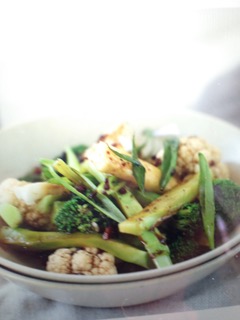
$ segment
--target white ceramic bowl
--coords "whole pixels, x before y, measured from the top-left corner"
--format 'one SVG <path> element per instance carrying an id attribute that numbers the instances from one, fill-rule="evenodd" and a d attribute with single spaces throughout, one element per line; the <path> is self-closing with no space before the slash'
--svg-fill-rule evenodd
<path id="1" fill-rule="evenodd" d="M 203 278 L 215 270 L 239 251 L 240 238 L 239 225 L 230 236 L 228 241 L 214 250 L 198 257 L 160 270 L 151 270 L 111 276 L 85 276 L 51 273 L 35 268 L 31 261 L 20 255 L 15 255 L 0 248 L 0 273 L 4 277 L 45 297 L 60 301 L 84 306 L 99 307 L 109 307 L 130 305 L 152 301 L 169 295 Z M 43 119 L 5 129 L 0 132 L 0 147 L 2 151 L 0 159 L 0 180 L 10 177 L 18 177 L 23 175 L 43 157 L 53 157 L 60 153 L 65 147 L 81 143 L 89 144 L 95 141 L 100 134 L 104 133 L 119 124 L 116 120 L 106 119 L 98 123 L 96 118 L 89 123 L 88 119 L 65 119 L 60 118 L 56 119 Z M 177 124 L 182 135 L 199 135 L 206 138 L 209 142 L 216 146 L 222 151 L 223 159 L 229 165 L 232 177 L 240 183 L 240 130 L 233 126 L 218 119 L 203 114 L 190 111 L 178 113 L 147 119 L 125 119 L 138 131 L 145 128 L 157 128 L 170 123 Z M 87 299 L 88 294 L 91 294 L 91 300 Z"/>

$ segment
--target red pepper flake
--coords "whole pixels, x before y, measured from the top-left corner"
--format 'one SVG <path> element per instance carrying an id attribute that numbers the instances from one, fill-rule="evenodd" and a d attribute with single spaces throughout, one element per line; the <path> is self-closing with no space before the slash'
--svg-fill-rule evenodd
<path id="1" fill-rule="evenodd" d="M 159 158 L 155 156 L 152 156 L 153 165 L 157 167 L 159 167 L 162 163 L 162 159 Z"/>
<path id="2" fill-rule="evenodd" d="M 126 194 L 127 190 L 123 187 L 121 188 L 120 188 L 118 192 L 121 194 Z"/>
<path id="3" fill-rule="evenodd" d="M 78 191 L 82 193 L 86 191 L 86 187 L 82 185 L 77 185 L 76 188 Z"/>
<path id="4" fill-rule="evenodd" d="M 118 147 L 118 143 L 113 143 L 112 146 L 114 147 Z"/>
<path id="5" fill-rule="evenodd" d="M 93 191 L 95 192 L 92 192 L 89 196 L 90 199 L 94 199 L 96 197 L 97 193 L 97 191 Z"/>
<path id="6" fill-rule="evenodd" d="M 104 186 L 104 190 L 109 190 L 110 188 L 109 180 L 107 177 L 105 180 Z"/>
<path id="7" fill-rule="evenodd" d="M 105 141 L 105 140 L 107 136 L 107 134 L 102 134 L 104 135 L 100 135 L 97 141 L 97 142 L 101 141 Z"/>
<path id="8" fill-rule="evenodd" d="M 209 163 L 210 167 L 217 165 L 216 164 L 214 160 L 211 160 Z"/>
<path id="9" fill-rule="evenodd" d="M 34 170 L 34 174 L 39 175 L 43 172 L 42 171 L 41 167 L 35 167 Z"/>
<path id="10" fill-rule="evenodd" d="M 114 232 L 113 228 L 109 226 L 110 227 L 106 227 L 104 231 L 102 236 L 104 240 L 107 240 L 111 238 Z"/>

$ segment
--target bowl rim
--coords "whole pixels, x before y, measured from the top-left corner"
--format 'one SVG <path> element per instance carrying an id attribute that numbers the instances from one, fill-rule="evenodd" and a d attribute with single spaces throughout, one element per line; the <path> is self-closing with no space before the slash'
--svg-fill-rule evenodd
<path id="1" fill-rule="evenodd" d="M 240 253 L 240 242 L 235 245 L 226 252 L 212 258 L 207 261 L 204 261 L 200 263 L 178 271 L 177 272 L 169 273 L 163 276 L 159 276 L 157 275 L 153 277 L 147 278 L 142 277 L 133 281 L 128 280 L 121 282 L 115 281 L 107 282 L 103 281 L 95 283 L 96 282 L 76 282 L 56 280 L 54 279 L 40 278 L 32 275 L 24 274 L 17 270 L 12 270 L 7 267 L 0 265 L 0 275 L 6 278 L 6 274 L 10 274 L 16 279 L 19 277 L 23 279 L 28 279 L 31 281 L 36 281 L 43 284 L 50 284 L 50 283 L 75 286 L 80 285 L 84 287 L 93 286 L 103 286 L 105 287 L 113 285 L 123 285 L 127 283 L 131 284 L 132 283 L 141 283 L 151 281 L 155 281 L 156 278 L 169 277 L 174 276 L 178 276 L 186 272 L 190 272 L 200 268 L 206 268 L 210 265 L 218 264 L 220 260 L 221 261 L 225 262 L 229 260 Z M 104 276 L 99 276 L 104 279 Z M 94 276 L 89 276 L 92 277 Z"/>

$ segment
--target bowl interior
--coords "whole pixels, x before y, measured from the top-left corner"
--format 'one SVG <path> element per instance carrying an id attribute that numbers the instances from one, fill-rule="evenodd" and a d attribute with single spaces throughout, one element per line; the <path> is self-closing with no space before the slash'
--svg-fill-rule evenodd
<path id="1" fill-rule="evenodd" d="M 19 177 L 23 175 L 39 162 L 39 159 L 46 157 L 51 158 L 59 154 L 68 146 L 76 145 L 80 143 L 89 144 L 97 140 L 100 135 L 117 126 L 119 122 L 106 119 L 99 122 L 95 119 L 91 119 L 91 124 L 88 119 L 58 118 L 47 118 L 5 129 L 0 132 L 0 147 L 2 151 L 0 159 L 0 181 L 9 177 Z M 162 126 L 172 123 L 177 124 L 182 135 L 198 135 L 205 138 L 222 151 L 222 155 L 223 161 L 227 163 L 230 169 L 231 177 L 236 181 L 240 183 L 240 130 L 237 128 L 223 121 L 207 115 L 191 111 L 188 111 L 177 114 L 165 114 L 164 116 L 147 119 L 125 119 L 137 133 L 146 128 L 152 128 L 156 129 Z M 29 254 L 21 254 L 14 252 L 2 247 L 0 250 L 0 264 L 11 269 L 41 277 L 60 279 L 64 281 L 81 281 L 103 281 L 102 275 L 100 278 L 94 277 L 94 280 L 90 277 L 69 276 L 47 273 L 39 268 L 38 261 L 33 259 Z M 169 272 L 176 272 L 184 268 L 190 267 L 204 262 L 222 254 L 240 242 L 240 226 L 235 226 L 234 230 L 229 236 L 229 240 L 219 247 L 214 250 L 199 257 L 178 264 L 162 270 L 154 270 L 118 275 L 115 281 L 135 280 L 139 277 L 151 277 L 157 275 L 163 275 Z M 113 277 L 105 277 L 105 281 L 112 281 Z"/>

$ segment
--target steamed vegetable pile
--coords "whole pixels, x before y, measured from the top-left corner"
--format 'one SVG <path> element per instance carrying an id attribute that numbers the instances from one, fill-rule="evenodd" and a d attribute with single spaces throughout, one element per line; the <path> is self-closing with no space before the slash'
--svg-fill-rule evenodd
<path id="1" fill-rule="evenodd" d="M 81 145 L 67 148 L 62 155 L 54 159 L 41 159 L 39 167 L 35 168 L 25 177 L 21 179 L 10 178 L 3 181 L 0 186 L 0 244 L 12 248 L 29 252 L 47 252 L 46 271 L 89 275 L 110 274 L 165 267 L 195 257 L 213 249 L 224 241 L 240 221 L 240 186 L 230 180 L 227 166 L 222 162 L 219 150 L 200 137 L 180 137 L 175 135 L 157 136 L 154 131 L 147 130 L 137 137 L 124 124 L 113 132 L 100 137 L 92 146 Z"/>

